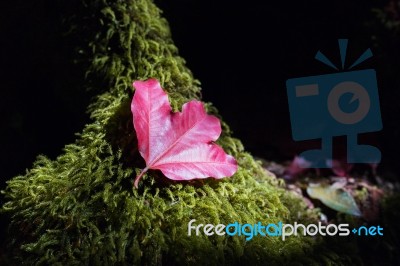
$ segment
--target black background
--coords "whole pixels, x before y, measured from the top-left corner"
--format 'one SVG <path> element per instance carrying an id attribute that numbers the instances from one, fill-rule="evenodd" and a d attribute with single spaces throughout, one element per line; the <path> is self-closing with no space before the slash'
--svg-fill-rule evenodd
<path id="1" fill-rule="evenodd" d="M 213 103 L 234 131 L 234 135 L 243 141 L 246 148 L 254 154 L 269 159 L 279 160 L 290 159 L 309 144 L 292 142 L 285 83 L 288 78 L 331 73 L 336 71 L 313 59 L 320 48 L 334 63 L 339 64 L 337 38 L 349 38 L 349 46 L 347 62 L 352 63 L 365 49 L 372 47 L 375 57 L 360 65 L 360 69 L 373 67 L 377 70 L 384 130 L 380 132 L 366 135 L 364 139 L 379 146 L 382 150 L 383 160 L 380 170 L 384 172 L 398 172 L 397 153 L 399 146 L 399 80 L 397 73 L 400 68 L 399 64 L 398 39 L 379 24 L 371 9 L 375 7 L 383 7 L 384 3 L 370 0 L 338 1 L 243 1 L 157 0 L 157 4 L 164 10 L 164 15 L 170 23 L 174 40 L 189 67 L 202 83 L 203 99 Z M 38 154 L 44 154 L 53 159 L 62 152 L 64 145 L 73 142 L 76 134 L 90 121 L 86 108 L 94 94 L 82 89 L 83 73 L 74 68 L 71 57 L 73 49 L 64 38 L 60 20 L 62 12 L 56 1 L 27 1 L 18 0 L 2 3 L 0 22 L 0 103 L 1 125 L 0 151 L 1 157 L 0 188 L 4 187 L 5 181 L 28 170 Z"/>

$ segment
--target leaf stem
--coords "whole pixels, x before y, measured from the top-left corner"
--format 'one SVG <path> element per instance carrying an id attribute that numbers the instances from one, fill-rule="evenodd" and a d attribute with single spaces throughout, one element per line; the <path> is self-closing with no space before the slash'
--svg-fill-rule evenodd
<path id="1" fill-rule="evenodd" d="M 137 190 L 138 187 L 138 184 L 142 176 L 147 172 L 148 168 L 149 167 L 147 167 L 143 169 L 140 174 L 136 177 L 134 182 L 134 186 Z"/>

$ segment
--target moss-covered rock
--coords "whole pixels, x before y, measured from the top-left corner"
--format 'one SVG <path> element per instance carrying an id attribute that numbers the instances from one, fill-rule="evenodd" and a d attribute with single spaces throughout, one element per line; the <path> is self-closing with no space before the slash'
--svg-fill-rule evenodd
<path id="1" fill-rule="evenodd" d="M 9 181 L 5 193 L 7 201 L 1 210 L 10 217 L 8 260 L 13 263 L 56 265 L 173 264 L 234 264 L 239 263 L 268 264 L 331 264 L 350 261 L 350 257 L 338 254 L 325 248 L 319 240 L 302 237 L 290 237 L 284 241 L 275 237 L 256 237 L 247 243 L 243 236 L 187 236 L 187 224 L 192 219 L 197 219 L 196 223 L 226 224 L 237 221 L 243 223 L 309 222 L 315 219 L 315 213 L 307 210 L 301 199 L 285 191 L 282 182 L 266 172 L 243 147 L 240 141 L 232 137 L 228 126 L 223 123 L 223 133 L 218 142 L 227 152 L 235 157 L 239 164 L 239 170 L 233 177 L 220 180 L 206 180 L 187 182 L 174 182 L 167 180 L 158 172 L 149 172 L 143 179 L 138 190 L 133 188 L 132 182 L 137 172 L 144 166 L 144 162 L 139 155 L 129 107 L 133 93 L 132 80 L 156 77 L 168 93 L 172 106 L 176 110 L 187 101 L 200 98 L 200 82 L 193 77 L 172 41 L 167 21 L 160 16 L 160 10 L 149 0 L 88 0 L 74 7 L 75 15 L 66 21 L 72 25 L 70 35 L 82 41 L 79 47 L 80 60 L 87 62 L 87 87 L 98 90 L 100 94 L 89 108 L 93 122 L 87 125 L 74 143 L 66 146 L 63 154 L 53 161 L 40 156 L 26 175 L 16 177 Z M 211 104 L 207 104 L 207 110 L 217 115 L 217 111 Z"/>

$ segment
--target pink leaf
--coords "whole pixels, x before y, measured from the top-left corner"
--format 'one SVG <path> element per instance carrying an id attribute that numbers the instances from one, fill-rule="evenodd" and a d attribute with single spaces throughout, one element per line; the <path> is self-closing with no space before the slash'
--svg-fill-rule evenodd
<path id="1" fill-rule="evenodd" d="M 187 180 L 211 177 L 220 178 L 231 176 L 237 171 L 237 161 L 231 156 L 226 154 L 222 148 L 213 142 L 217 140 L 221 133 L 220 121 L 214 116 L 207 114 L 202 103 L 198 101 L 191 101 L 183 105 L 182 112 L 173 113 L 166 94 L 156 79 L 150 79 L 146 81 L 137 81 L 132 84 L 136 90 L 130 107 L 133 114 L 133 123 L 138 139 L 139 152 L 146 162 L 146 166 L 136 178 L 134 184 L 136 188 L 142 175 L 150 169 L 158 169 L 168 178 L 174 180 Z"/>
<path id="2" fill-rule="evenodd" d="M 331 159 L 333 160 L 327 160 L 327 165 L 331 167 L 334 174 L 338 176 L 339 177 L 348 177 L 351 170 L 352 170 L 353 166 L 353 164 L 351 164 L 347 163 L 345 159 L 343 160 Z"/>
<path id="3" fill-rule="evenodd" d="M 311 163 L 304 158 L 300 156 L 295 156 L 294 158 L 288 167 L 286 168 L 284 177 L 289 180 L 295 179 L 297 177 L 301 174 L 307 171 L 308 169 L 311 165 Z"/>

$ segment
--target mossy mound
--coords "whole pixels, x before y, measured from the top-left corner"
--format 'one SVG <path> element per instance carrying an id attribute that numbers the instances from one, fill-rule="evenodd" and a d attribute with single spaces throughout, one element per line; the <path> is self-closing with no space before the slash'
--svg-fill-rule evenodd
<path id="1" fill-rule="evenodd" d="M 85 127 L 74 144 L 67 145 L 63 154 L 53 161 L 41 156 L 26 175 L 16 177 L 9 181 L 5 194 L 7 201 L 1 210 L 10 217 L 8 260 L 12 263 L 56 265 L 173 264 L 234 264 L 239 263 L 268 264 L 309 263 L 322 264 L 350 262 L 350 258 L 325 249 L 315 238 L 291 237 L 284 241 L 276 237 L 258 237 L 246 242 L 245 237 L 209 236 L 187 236 L 187 224 L 193 218 L 199 223 L 227 224 L 237 221 L 243 223 L 309 222 L 315 218 L 315 213 L 308 211 L 301 200 L 283 189 L 282 182 L 267 173 L 244 149 L 240 141 L 232 137 L 227 125 L 223 123 L 223 134 L 218 142 L 226 152 L 234 156 L 239 164 L 239 170 L 233 177 L 220 180 L 208 180 L 188 182 L 174 182 L 167 180 L 157 172 L 150 172 L 143 179 L 138 190 L 133 189 L 132 182 L 137 172 L 145 165 L 138 152 L 129 106 L 133 94 L 132 81 L 156 77 L 167 91 L 172 105 L 176 111 L 186 101 L 200 98 L 200 84 L 186 67 L 172 41 L 167 21 L 161 17 L 158 8 L 149 0 L 90 0 L 81 5 L 76 4 L 75 16 L 68 21 L 73 24 L 72 34 L 81 38 L 81 53 L 90 62 L 87 73 L 88 87 L 98 89 L 100 94 L 89 108 L 93 122 Z M 217 115 L 216 108 L 207 103 L 207 110 Z"/>

